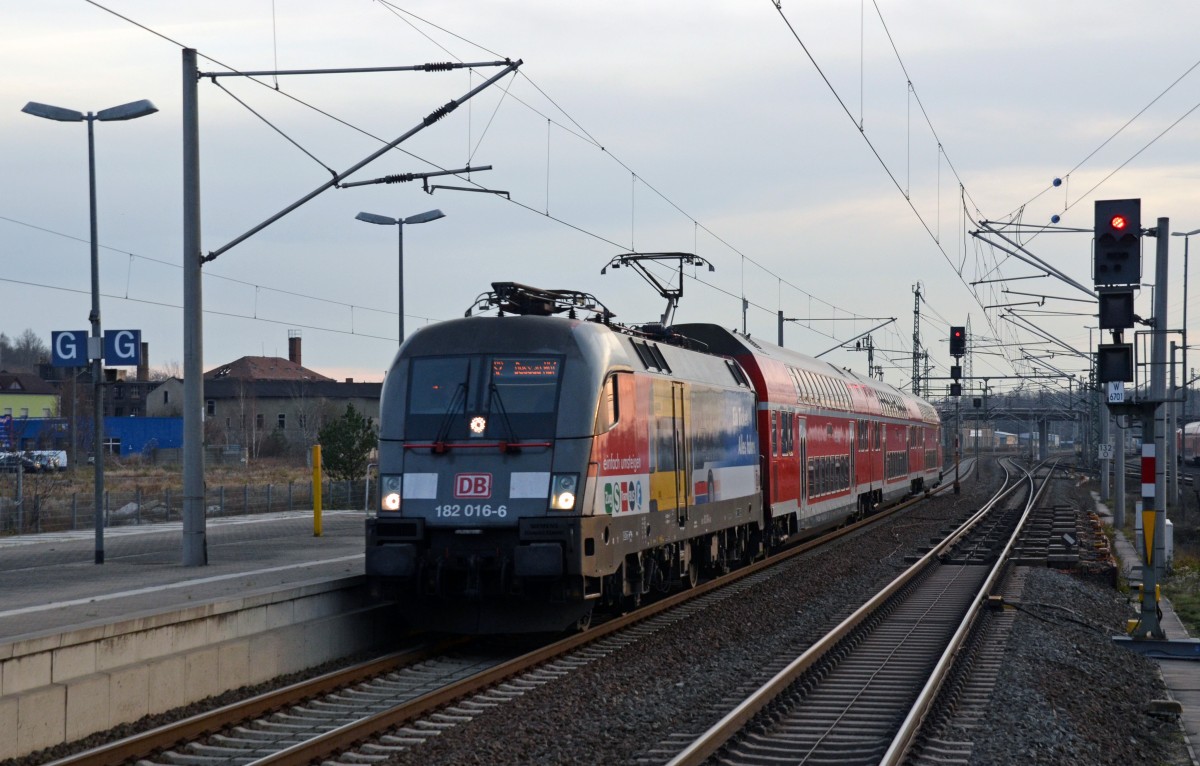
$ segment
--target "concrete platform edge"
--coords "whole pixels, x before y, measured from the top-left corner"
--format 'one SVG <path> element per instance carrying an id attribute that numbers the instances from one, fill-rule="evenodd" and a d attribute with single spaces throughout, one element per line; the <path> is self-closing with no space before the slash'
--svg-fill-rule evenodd
<path id="1" fill-rule="evenodd" d="M 285 588 L 261 588 L 239 597 L 139 615 L 110 624 L 99 623 L 59 633 L 21 636 L 0 646 L 0 759 L 18 757 L 244 686 L 261 682 L 383 644 L 391 637 L 393 606 L 369 602 L 362 575 L 297 583 Z"/>

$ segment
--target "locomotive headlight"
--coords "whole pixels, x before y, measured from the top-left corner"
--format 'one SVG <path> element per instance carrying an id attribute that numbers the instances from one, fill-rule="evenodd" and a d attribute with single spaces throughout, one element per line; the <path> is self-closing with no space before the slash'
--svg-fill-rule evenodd
<path id="1" fill-rule="evenodd" d="M 388 511 L 400 511 L 401 503 L 402 476 L 398 475 L 384 475 L 380 477 L 380 500 L 381 510 Z"/>
<path id="2" fill-rule="evenodd" d="M 575 506 L 578 478 L 578 474 L 574 473 L 554 474 L 551 479 L 550 509 L 555 510 L 573 510 Z"/>

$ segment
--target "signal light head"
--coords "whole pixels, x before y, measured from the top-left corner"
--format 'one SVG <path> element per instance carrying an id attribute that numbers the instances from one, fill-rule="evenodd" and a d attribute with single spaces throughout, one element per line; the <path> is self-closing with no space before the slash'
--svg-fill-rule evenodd
<path id="1" fill-rule="evenodd" d="M 1118 231 L 1122 231 L 1127 228 L 1128 222 L 1125 216 L 1119 214 L 1113 216 L 1110 221 L 1111 228 Z"/>

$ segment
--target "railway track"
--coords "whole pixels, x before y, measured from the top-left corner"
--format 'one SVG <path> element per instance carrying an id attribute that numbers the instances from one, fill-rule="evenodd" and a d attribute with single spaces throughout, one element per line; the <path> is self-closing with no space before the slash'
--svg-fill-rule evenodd
<path id="1" fill-rule="evenodd" d="M 93 766 L 137 762 L 144 765 L 183 766 L 222 764 L 305 764 L 335 757 L 359 745 L 347 762 L 377 759 L 392 751 L 406 749 L 542 685 L 555 681 L 644 637 L 687 618 L 717 602 L 734 597 L 773 575 L 770 570 L 784 561 L 881 520 L 920 501 L 915 499 L 686 591 L 661 600 L 572 636 L 525 653 L 478 652 L 465 642 L 440 643 L 385 658 L 223 708 L 55 762 L 52 766 Z"/>
<path id="2" fill-rule="evenodd" d="M 1039 495 L 1031 472 L 1021 482 L 1007 482 L 988 504 L 871 600 L 749 696 L 716 724 L 668 759 L 671 766 L 706 763 L 712 758 L 723 764 L 822 763 L 900 763 L 907 753 L 983 603 L 1000 576 L 1015 541 L 1014 532 L 1023 525 Z M 1018 504 L 1009 499 L 1022 486 L 1028 487 L 1027 500 Z"/>

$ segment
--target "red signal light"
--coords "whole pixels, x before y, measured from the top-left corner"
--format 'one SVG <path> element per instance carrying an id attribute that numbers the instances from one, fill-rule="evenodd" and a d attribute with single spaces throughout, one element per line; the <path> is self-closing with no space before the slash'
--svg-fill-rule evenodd
<path id="1" fill-rule="evenodd" d="M 1118 231 L 1124 230 L 1127 226 L 1128 222 L 1125 216 L 1120 214 L 1112 216 L 1110 223 L 1111 228 Z"/>

